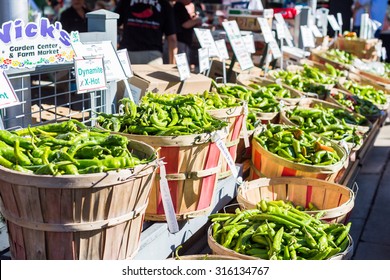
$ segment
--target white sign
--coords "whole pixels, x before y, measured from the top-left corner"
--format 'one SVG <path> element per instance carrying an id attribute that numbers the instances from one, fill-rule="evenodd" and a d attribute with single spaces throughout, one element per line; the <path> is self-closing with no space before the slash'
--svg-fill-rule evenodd
<path id="1" fill-rule="evenodd" d="M 225 40 L 223 39 L 219 39 L 221 40 L 216 40 L 215 43 L 217 47 L 219 55 L 218 55 L 221 60 L 224 60 L 229 59 L 229 56 Z"/>
<path id="2" fill-rule="evenodd" d="M 262 33 L 264 37 L 265 43 L 268 43 L 275 40 L 275 39 L 273 35 L 270 27 L 268 23 L 267 19 L 258 17 L 257 19 L 261 28 Z"/>
<path id="3" fill-rule="evenodd" d="M 127 78 L 129 78 L 133 77 L 133 72 L 131 67 L 131 63 L 129 58 L 127 49 L 120 49 L 122 50 L 117 50 L 117 55 L 119 59 L 123 69 Z"/>
<path id="4" fill-rule="evenodd" d="M 334 15 L 329 15 L 327 16 L 328 20 L 328 21 L 334 31 L 340 31 L 340 27 Z"/>
<path id="5" fill-rule="evenodd" d="M 316 38 L 322 38 L 323 36 L 322 34 L 316 25 L 313 24 L 309 26 L 309 27 L 313 34 Z"/>
<path id="6" fill-rule="evenodd" d="M 51 24 L 47 18 L 42 18 L 37 22 L 29 22 L 26 24 L 20 19 L 3 23 L 0 32 L 0 69 L 19 68 L 19 69 L 28 68 L 32 68 L 41 65 L 69 62 L 73 62 L 74 52 L 71 46 L 71 35 L 63 29 L 61 23 L 57 22 Z"/>
<path id="7" fill-rule="evenodd" d="M 341 13 L 337 13 L 337 20 L 340 27 L 343 25 L 342 13 L 341 15 Z"/>
<path id="8" fill-rule="evenodd" d="M 286 38 L 285 30 L 284 25 L 280 23 L 276 23 L 276 27 L 277 35 L 279 40 L 285 38 Z"/>
<path id="9" fill-rule="evenodd" d="M 250 55 L 247 50 L 243 41 L 241 35 L 237 22 L 235 20 L 231 21 L 226 21 L 222 23 L 222 24 L 231 44 L 232 48 L 237 60 L 240 65 L 241 70 L 246 70 L 253 67 L 254 65 Z"/>
<path id="10" fill-rule="evenodd" d="M 248 35 L 242 36 L 242 38 L 243 40 L 247 50 L 250 53 L 254 53 L 256 52 L 255 45 L 254 41 L 253 34 L 246 34 Z"/>
<path id="11" fill-rule="evenodd" d="M 0 70 L 0 109 L 12 106 L 20 103 L 18 98 L 13 88 L 13 87 L 4 71 Z"/>
<path id="12" fill-rule="evenodd" d="M 202 73 L 209 69 L 210 68 L 209 53 L 209 49 L 207 48 L 200 48 L 198 49 L 199 67 L 199 72 Z"/>
<path id="13" fill-rule="evenodd" d="M 275 14 L 274 15 L 275 19 L 278 23 L 283 24 L 285 24 L 285 21 L 282 14 L 281 13 L 277 13 Z"/>
<path id="14" fill-rule="evenodd" d="M 212 57 L 217 57 L 218 55 L 218 51 L 213 37 L 210 29 L 204 29 L 194 28 L 195 34 L 202 48 L 208 48 L 209 50 L 209 56 Z"/>
<path id="15" fill-rule="evenodd" d="M 175 54 L 176 63 L 178 70 L 180 78 L 180 81 L 183 81 L 190 77 L 190 70 L 187 58 L 186 53 Z"/>
<path id="16" fill-rule="evenodd" d="M 306 26 L 300 26 L 300 28 L 302 39 L 303 47 L 313 48 L 315 47 L 315 43 L 312 31 L 305 25 Z"/>
<path id="17" fill-rule="evenodd" d="M 274 59 L 278 59 L 278 58 L 282 57 L 282 54 L 278 45 L 275 41 L 271 41 L 273 42 L 270 42 L 268 46 L 269 46 L 271 52 Z"/>
<path id="18" fill-rule="evenodd" d="M 273 9 L 264 9 L 263 12 L 263 17 L 267 19 L 272 19 L 274 15 L 274 13 Z"/>
<path id="19" fill-rule="evenodd" d="M 106 89 L 106 81 L 104 68 L 103 63 L 103 59 L 101 56 L 100 58 L 78 59 L 75 60 L 75 72 L 77 88 L 79 93 L 92 92 L 90 91 L 102 90 Z"/>
<path id="20" fill-rule="evenodd" d="M 93 57 L 103 57 L 104 61 L 104 65 L 106 78 L 107 82 L 123 80 L 127 78 L 124 70 L 118 56 L 116 51 L 113 46 L 111 41 L 101 41 L 103 42 L 89 43 L 73 43 L 72 45 L 76 55 L 76 57 L 84 58 Z"/>

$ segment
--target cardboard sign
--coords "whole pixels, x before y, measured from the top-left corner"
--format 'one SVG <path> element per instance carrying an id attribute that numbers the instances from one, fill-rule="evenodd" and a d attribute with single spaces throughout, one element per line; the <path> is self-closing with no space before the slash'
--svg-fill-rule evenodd
<path id="1" fill-rule="evenodd" d="M 131 78 L 133 76 L 133 72 L 131 68 L 131 64 L 128 53 L 126 49 L 120 49 L 122 50 L 117 50 L 117 55 L 119 59 L 125 74 L 127 78 Z"/>
<path id="2" fill-rule="evenodd" d="M 186 53 L 175 54 L 176 63 L 180 77 L 180 81 L 183 81 L 190 77 L 190 70 Z"/>
<path id="3" fill-rule="evenodd" d="M 82 93 L 89 92 L 106 89 L 106 80 L 102 57 L 98 58 L 80 59 L 75 59 L 75 71 L 77 90 L 78 93 Z"/>
<path id="4" fill-rule="evenodd" d="M 302 39 L 303 47 L 313 48 L 315 47 L 315 43 L 313 35 L 311 30 L 306 26 L 300 26 L 300 28 Z"/>
<path id="5" fill-rule="evenodd" d="M 0 86 L 1 84 L 0 91 L 0 109 L 13 106 L 18 104 L 20 103 L 18 98 L 15 92 L 13 87 L 4 71 L 0 70 Z"/>
<path id="6" fill-rule="evenodd" d="M 270 27 L 269 26 L 268 21 L 264 18 L 259 18 L 261 17 L 257 18 L 257 19 L 261 28 L 262 33 L 264 37 L 264 41 L 267 43 L 268 43 L 275 40 L 274 36 L 273 35 Z"/>
<path id="7" fill-rule="evenodd" d="M 32 68 L 41 65 L 55 64 L 58 63 L 73 62 L 74 52 L 71 46 L 71 35 L 63 29 L 61 23 L 57 22 L 51 24 L 47 18 L 42 18 L 37 22 L 29 22 L 26 24 L 20 19 L 3 23 L 0 32 L 0 69 L 19 68 L 17 69 Z"/>
<path id="8" fill-rule="evenodd" d="M 219 59 L 224 60 L 229 59 L 229 54 L 227 48 L 226 43 L 224 39 L 219 39 L 221 40 L 216 40 L 215 43 L 216 44 L 219 55 L 218 54 Z"/>
<path id="9" fill-rule="evenodd" d="M 217 57 L 218 55 L 218 51 L 213 37 L 210 29 L 204 29 L 194 28 L 195 34 L 202 48 L 206 48 L 210 49 L 208 51 L 210 57 Z"/>
<path id="10" fill-rule="evenodd" d="M 207 48 L 200 48 L 198 49 L 199 67 L 199 72 L 202 73 L 209 69 L 210 68 L 209 53 L 209 49 Z"/>
<path id="11" fill-rule="evenodd" d="M 340 27 L 334 15 L 328 15 L 327 18 L 330 25 L 334 31 L 340 31 Z"/>
<path id="12" fill-rule="evenodd" d="M 254 41 L 253 34 L 246 34 L 248 35 L 242 36 L 242 38 L 243 40 L 247 50 L 250 53 L 254 53 L 256 52 L 255 45 Z"/>
<path id="13" fill-rule="evenodd" d="M 240 65 L 241 70 L 246 70 L 253 67 L 254 65 L 250 55 L 247 50 L 243 40 L 242 39 L 240 31 L 236 21 L 226 21 L 222 23 L 231 44 L 232 48 L 237 60 Z"/>
<path id="14" fill-rule="evenodd" d="M 91 43 L 84 43 L 78 42 L 71 44 L 75 52 L 77 58 L 99 57 L 103 57 L 104 61 L 104 66 L 106 78 L 107 82 L 117 81 L 126 79 L 126 75 L 116 51 L 113 46 L 111 41 L 101 41 L 103 42 Z"/>

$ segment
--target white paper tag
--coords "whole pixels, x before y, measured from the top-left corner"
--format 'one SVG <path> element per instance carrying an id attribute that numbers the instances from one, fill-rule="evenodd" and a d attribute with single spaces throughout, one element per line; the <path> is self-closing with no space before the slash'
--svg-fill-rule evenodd
<path id="1" fill-rule="evenodd" d="M 309 27 L 313 34 L 316 38 L 322 38 L 323 36 L 322 34 L 316 25 L 313 24 L 309 26 Z"/>
<path id="2" fill-rule="evenodd" d="M 209 49 L 207 48 L 199 48 L 198 50 L 199 68 L 199 72 L 202 73 L 206 71 L 210 68 L 209 53 Z"/>
<path id="3" fill-rule="evenodd" d="M 385 47 L 382 47 L 381 52 L 382 60 L 385 61 L 386 61 L 387 57 L 387 51 Z"/>
<path id="4" fill-rule="evenodd" d="M 4 108 L 16 105 L 20 103 L 17 94 L 16 94 L 12 85 L 8 78 L 7 73 L 2 70 L 0 70 L 0 86 L 1 84 L 0 91 L 0 108 Z"/>
<path id="5" fill-rule="evenodd" d="M 210 29 L 206 29 L 194 28 L 195 34 L 198 40 L 200 45 L 202 48 L 206 48 L 208 49 L 208 53 L 210 57 L 217 57 L 218 55 L 218 51 L 213 37 Z"/>
<path id="6" fill-rule="evenodd" d="M 75 60 L 75 66 L 77 93 L 82 93 L 95 91 L 99 90 L 103 90 L 107 88 L 106 83 L 106 78 L 103 63 L 103 59 L 101 56 L 100 58 L 78 59 Z"/>
<path id="7" fill-rule="evenodd" d="M 129 58 L 127 49 L 120 49 L 122 50 L 117 50 L 117 54 L 122 66 L 124 71 L 127 78 L 129 78 L 133 77 L 133 72 L 131 68 L 131 63 Z"/>
<path id="8" fill-rule="evenodd" d="M 275 41 L 271 41 L 268 45 L 269 45 L 270 50 L 274 59 L 278 59 L 278 58 L 282 57 L 282 54 L 278 45 Z"/>
<path id="9" fill-rule="evenodd" d="M 247 101 L 244 101 L 243 108 L 244 106 L 244 115 L 242 128 L 244 140 L 244 144 L 245 148 L 248 148 L 250 145 L 248 133 L 246 124 L 247 120 L 248 113 L 248 105 Z"/>
<path id="10" fill-rule="evenodd" d="M 337 13 L 337 21 L 340 27 L 340 31 L 341 30 L 341 26 L 343 26 L 343 22 L 342 15 L 341 13 Z"/>
<path id="11" fill-rule="evenodd" d="M 277 23 L 276 24 L 276 28 L 278 39 L 282 39 L 286 37 L 285 34 L 285 29 L 283 24 Z"/>
<path id="12" fill-rule="evenodd" d="M 274 13 L 273 9 L 264 9 L 263 12 L 263 17 L 267 19 L 269 19 L 273 18 L 274 14 Z"/>
<path id="13" fill-rule="evenodd" d="M 275 13 L 274 16 L 275 20 L 279 23 L 281 24 L 285 24 L 285 21 L 282 14 L 280 13 Z"/>
<path id="14" fill-rule="evenodd" d="M 306 26 L 300 26 L 300 29 L 302 38 L 302 42 L 304 47 L 313 48 L 315 47 L 315 43 L 312 31 Z"/>
<path id="15" fill-rule="evenodd" d="M 272 31 L 268 23 L 267 19 L 258 17 L 257 19 L 259 23 L 261 29 L 262 35 L 263 33 L 265 43 L 268 43 L 275 40 L 274 35 L 273 37 Z"/>
<path id="16" fill-rule="evenodd" d="M 223 39 L 219 39 L 221 40 L 216 40 L 215 43 L 217 47 L 219 55 L 218 53 L 218 55 L 219 59 L 224 60 L 230 59 L 229 58 L 229 56 L 226 44 L 226 41 Z"/>
<path id="17" fill-rule="evenodd" d="M 190 77 L 190 70 L 188 62 L 186 53 L 175 54 L 176 63 L 178 70 L 180 78 L 180 81 L 183 81 Z"/>
<path id="18" fill-rule="evenodd" d="M 330 25 L 334 31 L 340 31 L 340 27 L 334 15 L 328 15 L 327 18 Z"/>
<path id="19" fill-rule="evenodd" d="M 215 142 L 220 151 L 222 155 L 225 159 L 231 171 L 233 176 L 237 179 L 238 177 L 238 172 L 235 163 L 230 154 L 225 144 L 220 137 L 217 131 L 212 136 L 212 141 Z"/>
<path id="20" fill-rule="evenodd" d="M 166 178 L 166 172 L 164 163 L 162 160 L 158 162 L 160 170 L 160 189 L 162 200 L 164 210 L 167 221 L 168 227 L 170 233 L 175 233 L 179 231 L 179 228 L 174 209 L 172 199 L 170 194 L 168 182 Z"/>
<path id="21" fill-rule="evenodd" d="M 247 51 L 250 53 L 254 53 L 256 52 L 255 47 L 254 41 L 253 34 L 247 34 L 249 35 L 242 36 L 242 38 L 246 47 Z"/>

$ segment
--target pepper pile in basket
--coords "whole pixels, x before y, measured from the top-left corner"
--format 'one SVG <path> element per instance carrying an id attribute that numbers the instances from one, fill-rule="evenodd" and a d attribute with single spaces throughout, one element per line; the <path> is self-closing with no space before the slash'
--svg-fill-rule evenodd
<path id="1" fill-rule="evenodd" d="M 7 168 L 26 173 L 44 175 L 62 175 L 66 174 L 73 175 L 95 173 L 134 167 L 137 165 L 151 161 L 153 159 L 140 159 L 133 154 L 128 149 L 129 140 L 125 136 L 111 134 L 95 128 L 89 128 L 83 124 L 74 120 L 64 122 L 50 124 L 27 128 L 12 132 L 4 130 L 0 130 L 0 164 Z"/>
<path id="2" fill-rule="evenodd" d="M 257 209 L 241 210 L 237 208 L 236 213 L 218 213 L 209 215 L 209 219 L 213 222 L 211 234 L 214 240 L 219 244 L 238 253 L 263 259 L 278 260 L 319 260 L 328 259 L 335 255 L 343 252 L 348 248 L 350 241 L 348 236 L 351 226 L 351 222 L 346 225 L 337 223 L 329 224 L 320 220 L 320 215 L 316 216 L 312 216 L 304 212 L 281 200 L 275 201 L 267 201 L 263 200 L 258 203 Z"/>
<path id="3" fill-rule="evenodd" d="M 343 87 L 350 92 L 355 95 L 363 99 L 371 102 L 377 105 L 383 105 L 387 103 L 387 99 L 385 94 L 383 90 L 379 90 L 370 85 L 363 85 L 356 82 L 350 80 L 346 80 L 343 84 Z"/>
<path id="4" fill-rule="evenodd" d="M 213 101 L 206 104 L 205 100 L 200 96 L 193 94 L 184 95 L 174 94 L 161 94 L 147 93 L 142 99 L 138 106 L 128 98 L 124 98 L 119 101 L 122 104 L 124 113 L 120 115 L 98 113 L 97 121 L 100 126 L 108 130 L 125 133 L 144 135 L 169 136 L 186 135 L 205 133 L 211 132 L 222 129 L 223 127 L 227 126 L 227 122 L 211 117 L 207 110 L 215 107 L 218 102 L 223 102 L 222 99 Z"/>
<path id="5" fill-rule="evenodd" d="M 258 134 L 255 134 L 253 137 L 262 147 L 270 152 L 290 161 L 304 164 L 315 165 L 330 165 L 335 164 L 341 160 L 336 150 L 332 147 L 332 143 L 320 137 L 316 137 L 309 133 L 304 132 L 302 129 L 295 127 L 277 124 L 267 124 L 267 128 Z"/>

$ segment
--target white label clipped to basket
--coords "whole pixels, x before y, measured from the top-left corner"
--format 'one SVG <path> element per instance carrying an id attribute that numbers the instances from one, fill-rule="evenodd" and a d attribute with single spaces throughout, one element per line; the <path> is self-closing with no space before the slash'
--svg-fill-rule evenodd
<path id="1" fill-rule="evenodd" d="M 212 141 L 215 142 L 220 151 L 222 155 L 225 159 L 231 171 L 233 176 L 237 179 L 238 177 L 238 173 L 235 163 L 230 154 L 225 144 L 221 139 L 220 134 L 219 136 L 218 132 L 215 132 L 212 136 Z"/>
<path id="2" fill-rule="evenodd" d="M 243 108 L 244 106 L 244 115 L 242 127 L 245 148 L 248 148 L 250 145 L 248 134 L 246 123 L 247 122 L 248 110 L 248 105 L 247 101 L 244 101 Z"/>
<path id="3" fill-rule="evenodd" d="M 162 200 L 163 206 L 167 221 L 168 227 L 170 233 L 175 233 L 179 231 L 179 227 L 177 221 L 173 205 L 172 200 L 169 189 L 168 180 L 167 182 L 166 175 L 165 164 L 162 160 L 158 162 L 160 170 L 160 189 Z"/>

